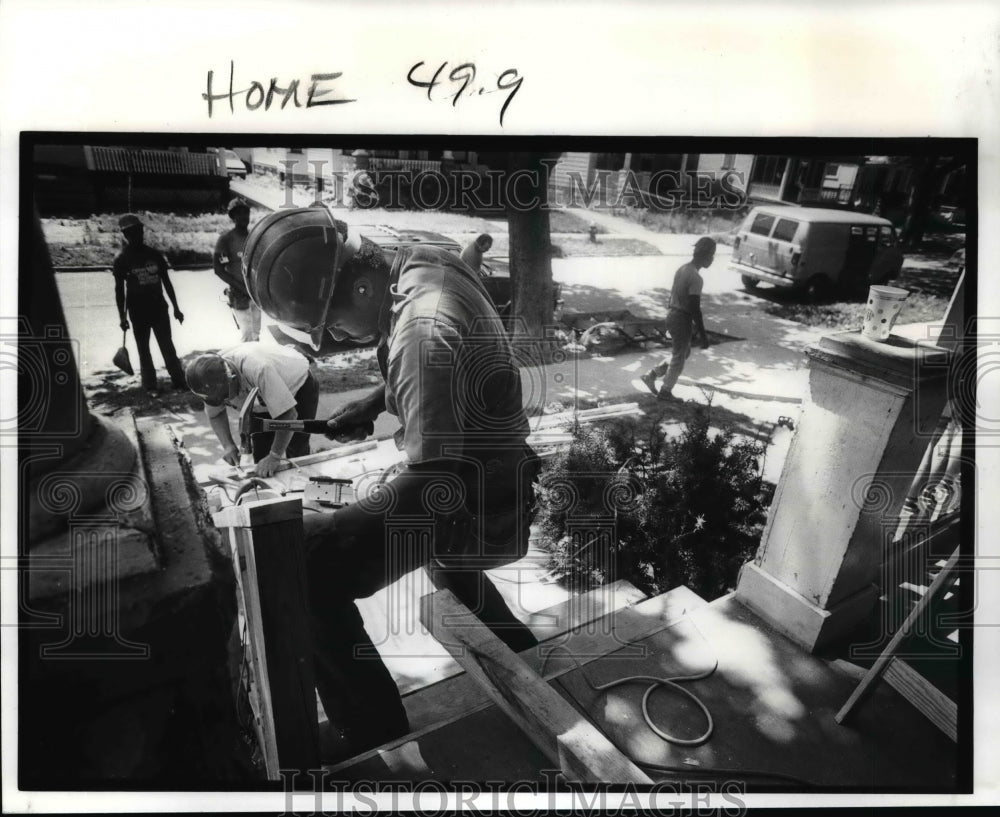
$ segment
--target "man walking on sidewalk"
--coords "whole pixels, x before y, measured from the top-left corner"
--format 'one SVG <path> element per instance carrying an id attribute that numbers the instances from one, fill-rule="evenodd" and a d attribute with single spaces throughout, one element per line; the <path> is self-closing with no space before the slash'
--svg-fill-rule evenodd
<path id="1" fill-rule="evenodd" d="M 243 251 L 247 240 L 250 215 L 249 205 L 242 198 L 234 198 L 228 205 L 228 215 L 235 225 L 232 229 L 222 234 L 217 241 L 213 256 L 214 273 L 227 285 L 225 294 L 240 333 L 240 342 L 252 342 L 259 341 L 261 321 L 261 310 L 250 298 L 243 278 L 242 267 Z"/>
<path id="2" fill-rule="evenodd" d="M 696 242 L 692 260 L 679 268 L 675 274 L 672 287 L 666 326 L 672 340 L 672 353 L 670 358 L 663 361 L 640 378 L 649 390 L 662 400 L 679 400 L 671 392 L 682 372 L 691 349 L 693 330 L 701 337 L 702 348 L 708 348 L 708 340 L 703 321 L 700 304 L 703 282 L 700 270 L 709 267 L 713 262 L 716 249 L 715 240 L 703 236 Z M 657 377 L 663 377 L 663 384 L 658 392 L 655 386 Z"/>
<path id="3" fill-rule="evenodd" d="M 152 397 L 158 396 L 156 371 L 149 346 L 150 332 L 154 334 L 175 388 L 186 388 L 186 383 L 183 369 L 178 359 L 172 340 L 170 319 L 163 295 L 164 289 L 172 304 L 175 319 L 183 324 L 183 318 L 169 277 L 166 259 L 160 252 L 144 244 L 144 224 L 135 214 L 126 214 L 120 218 L 119 225 L 127 244 L 113 262 L 116 301 L 122 330 L 130 328 L 125 309 L 131 321 L 139 357 L 142 385 Z"/>

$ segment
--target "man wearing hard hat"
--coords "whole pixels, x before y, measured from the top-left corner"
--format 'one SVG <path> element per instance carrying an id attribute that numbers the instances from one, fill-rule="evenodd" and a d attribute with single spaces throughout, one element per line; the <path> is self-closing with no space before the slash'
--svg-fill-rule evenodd
<path id="1" fill-rule="evenodd" d="M 244 248 L 247 239 L 250 216 L 250 208 L 246 201 L 238 197 L 231 200 L 226 211 L 234 224 L 233 228 L 221 234 L 216 244 L 213 256 L 214 273 L 226 284 L 225 295 L 240 334 L 240 342 L 251 342 L 260 340 L 261 313 L 259 308 L 250 298 L 245 285 L 242 273 L 242 264 Z"/>
<path id="2" fill-rule="evenodd" d="M 244 271 L 249 293 L 266 314 L 310 336 L 316 349 L 327 332 L 337 341 L 378 342 L 377 357 L 385 384 L 328 419 L 331 438 L 359 439 L 383 410 L 397 415 L 401 425 L 395 441 L 406 456 L 406 466 L 375 495 L 332 513 L 304 517 L 312 630 L 318 691 L 328 716 L 347 740 L 346 755 L 354 754 L 408 732 L 407 718 L 396 685 L 372 646 L 353 600 L 369 596 L 416 568 L 427 567 L 435 586 L 450 590 L 516 652 L 537 643 L 529 630 L 515 618 L 483 571 L 514 561 L 526 553 L 537 458 L 526 443 L 529 427 L 522 406 L 520 377 L 504 327 L 477 275 L 456 255 L 435 247 L 409 247 L 388 258 L 374 243 L 351 232 L 323 206 L 274 212 L 252 228 L 245 248 Z"/>
<path id="3" fill-rule="evenodd" d="M 127 245 L 113 261 L 116 301 L 122 330 L 128 330 L 130 318 L 138 353 L 142 385 L 154 398 L 158 393 L 157 377 L 149 346 L 150 332 L 154 334 L 175 389 L 186 388 L 185 375 L 173 345 L 170 320 L 163 294 L 164 289 L 171 302 L 175 319 L 182 324 L 184 317 L 178 306 L 176 296 L 169 277 L 167 262 L 162 253 L 144 244 L 144 224 L 138 216 L 130 213 L 122 216 L 118 221 Z"/>

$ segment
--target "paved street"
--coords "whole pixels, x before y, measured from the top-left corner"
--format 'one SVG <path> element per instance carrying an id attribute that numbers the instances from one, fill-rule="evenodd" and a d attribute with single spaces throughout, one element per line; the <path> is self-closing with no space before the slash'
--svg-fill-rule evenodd
<path id="1" fill-rule="evenodd" d="M 707 328 L 727 337 L 707 350 L 695 349 L 675 393 L 702 404 L 710 396 L 714 406 L 757 423 L 774 423 L 780 415 L 794 416 L 807 388 L 804 348 L 824 332 L 766 314 L 762 298 L 743 291 L 738 275 L 728 270 L 730 249 L 720 243 L 714 265 L 705 272 L 704 312 Z M 577 215 L 597 221 L 609 231 L 646 240 L 662 252 L 663 256 L 553 259 L 553 277 L 561 284 L 565 312 L 630 309 L 636 316 L 663 317 L 674 270 L 689 257 L 698 235 L 657 233 L 608 214 L 583 211 Z M 666 349 L 622 349 L 608 356 L 570 354 L 563 364 L 523 371 L 525 399 L 532 404 L 574 406 L 579 398 L 602 402 L 637 401 L 649 396 L 636 378 L 664 356 Z M 111 358 L 121 342 L 111 272 L 60 273 L 56 276 L 70 334 L 75 339 L 80 370 L 84 378 L 112 368 Z M 172 325 L 178 355 L 218 349 L 236 341 L 236 329 L 222 294 L 223 285 L 210 270 L 177 270 L 170 274 L 186 322 Z M 218 450 L 207 424 L 197 412 L 168 412 L 163 416 L 183 437 L 197 469 L 216 467 Z M 363 393 L 359 391 L 321 395 L 320 417 Z M 776 479 L 789 434 L 779 429 L 773 456 L 769 456 L 769 478 Z M 389 437 L 397 426 L 393 417 L 384 414 L 375 428 L 377 437 Z M 334 444 L 315 437 L 319 449 Z M 134 340 L 126 341 L 135 361 Z M 154 342 L 154 361 L 161 362 Z M 271 342 L 265 328 L 261 339 Z M 707 386 L 719 388 L 706 393 Z"/>

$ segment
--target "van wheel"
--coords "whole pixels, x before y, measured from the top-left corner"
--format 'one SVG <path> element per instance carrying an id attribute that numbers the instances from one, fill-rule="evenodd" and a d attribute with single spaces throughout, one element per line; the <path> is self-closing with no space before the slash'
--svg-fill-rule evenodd
<path id="1" fill-rule="evenodd" d="M 745 289 L 750 290 L 756 289 L 759 285 L 759 281 L 755 278 L 746 275 L 742 275 L 741 278 L 742 283 Z"/>
<path id="2" fill-rule="evenodd" d="M 809 279 L 803 291 L 805 300 L 810 303 L 825 303 L 832 299 L 832 288 L 830 280 L 826 276 L 816 275 Z"/>

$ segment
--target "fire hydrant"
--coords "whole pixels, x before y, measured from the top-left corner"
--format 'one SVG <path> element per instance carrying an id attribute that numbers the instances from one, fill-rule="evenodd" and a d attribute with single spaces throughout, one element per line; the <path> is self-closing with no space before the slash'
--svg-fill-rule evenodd
<path id="1" fill-rule="evenodd" d="M 595 223 L 591 222 L 588 229 L 589 238 L 592 243 L 597 243 L 597 239 L 598 229 Z"/>

